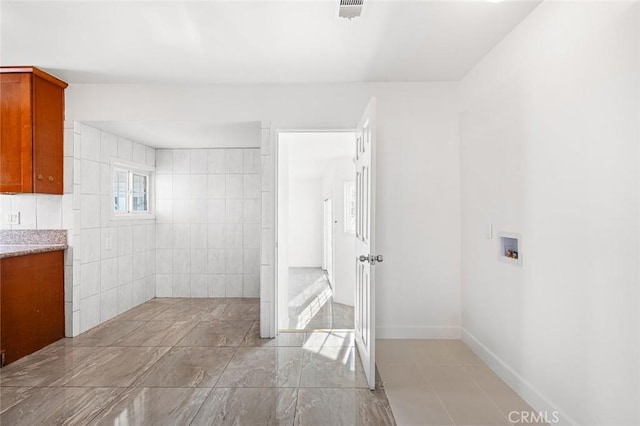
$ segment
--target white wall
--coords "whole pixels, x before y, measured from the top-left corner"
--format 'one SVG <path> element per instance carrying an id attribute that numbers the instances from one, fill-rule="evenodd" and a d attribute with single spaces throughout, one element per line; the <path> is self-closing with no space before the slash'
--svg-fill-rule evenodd
<path id="1" fill-rule="evenodd" d="M 323 192 L 324 198 L 332 197 L 332 213 L 334 252 L 334 263 L 333 282 L 334 298 L 336 302 L 352 306 L 354 305 L 356 273 L 355 260 L 356 256 L 355 243 L 355 234 L 345 233 L 344 186 L 345 182 L 354 181 L 355 175 L 355 167 L 352 159 L 346 158 L 335 161 L 323 179 Z"/>
<path id="2" fill-rule="evenodd" d="M 322 179 L 289 178 L 289 196 L 288 249 L 289 267 L 313 267 L 320 268 L 322 264 L 323 199 Z"/>
<path id="3" fill-rule="evenodd" d="M 355 128 L 371 95 L 378 98 L 378 154 L 377 241 L 379 252 L 385 256 L 385 262 L 377 268 L 377 325 L 379 337 L 458 337 L 460 320 L 460 185 L 457 90 L 457 83 L 359 83 L 350 84 L 227 86 L 72 85 L 67 90 L 67 117 L 80 120 L 199 121 L 209 122 L 214 118 L 222 122 L 258 121 L 270 123 L 273 129 Z M 274 146 L 266 146 L 261 153 L 269 168 L 276 165 L 269 155 Z M 263 182 L 263 197 L 268 194 L 273 182 Z"/>
<path id="4" fill-rule="evenodd" d="M 638 288 L 639 146 L 639 34 L 638 3 L 626 2 L 544 2 L 461 81 L 462 237 L 463 322 L 464 337 L 506 380 L 539 410 L 562 410 L 561 422 L 585 425 L 640 425 Z M 523 234 L 522 267 L 497 262 L 497 238 L 487 239 L 485 233 L 490 222 L 496 230 Z"/>
<path id="5" fill-rule="evenodd" d="M 181 149 L 157 150 L 157 247 L 156 260 L 157 268 L 156 297 L 259 297 L 261 191 L 261 165 L 260 150 L 256 149 Z"/>
<path id="6" fill-rule="evenodd" d="M 290 141 L 284 140 L 280 140 L 278 148 L 277 170 L 273 171 L 277 174 L 277 233 L 278 250 L 277 251 L 277 261 L 278 311 L 278 322 L 281 324 L 288 324 L 288 318 L 289 312 L 288 308 L 289 300 L 288 288 L 289 284 L 289 209 L 289 185 L 290 181 L 289 176 L 289 151 Z"/>

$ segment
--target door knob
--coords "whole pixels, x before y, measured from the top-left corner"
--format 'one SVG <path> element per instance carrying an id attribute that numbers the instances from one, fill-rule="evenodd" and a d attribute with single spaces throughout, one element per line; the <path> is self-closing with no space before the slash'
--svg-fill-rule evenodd
<path id="1" fill-rule="evenodd" d="M 37 178 L 38 180 L 42 180 L 43 179 L 43 175 L 42 174 L 38 174 Z"/>
<path id="2" fill-rule="evenodd" d="M 48 178 L 49 182 L 53 182 L 54 180 L 53 176 L 49 176 Z"/>
<path id="3" fill-rule="evenodd" d="M 374 265 L 379 262 L 383 262 L 383 256 L 381 255 L 373 255 L 371 254 L 367 256 L 365 255 L 360 255 L 358 259 L 359 259 L 360 262 L 368 262 L 372 265 Z"/>

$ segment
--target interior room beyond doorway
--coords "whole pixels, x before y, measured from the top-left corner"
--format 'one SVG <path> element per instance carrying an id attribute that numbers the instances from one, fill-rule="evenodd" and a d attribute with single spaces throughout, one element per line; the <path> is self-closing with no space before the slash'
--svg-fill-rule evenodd
<path id="1" fill-rule="evenodd" d="M 355 248 L 355 193 L 354 189 L 355 169 L 353 158 L 355 151 L 355 136 L 353 132 L 287 132 L 279 135 L 278 146 L 278 328 L 283 331 L 330 329 L 354 329 Z"/>

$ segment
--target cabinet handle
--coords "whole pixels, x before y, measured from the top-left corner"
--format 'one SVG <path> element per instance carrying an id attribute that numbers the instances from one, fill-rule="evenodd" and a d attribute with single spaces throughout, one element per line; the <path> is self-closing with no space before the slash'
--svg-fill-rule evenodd
<path id="1" fill-rule="evenodd" d="M 43 176 L 42 174 L 38 174 L 37 179 L 41 181 L 42 179 L 43 181 Z"/>
<path id="2" fill-rule="evenodd" d="M 54 180 L 53 176 L 49 176 L 48 178 L 49 182 L 53 182 Z"/>

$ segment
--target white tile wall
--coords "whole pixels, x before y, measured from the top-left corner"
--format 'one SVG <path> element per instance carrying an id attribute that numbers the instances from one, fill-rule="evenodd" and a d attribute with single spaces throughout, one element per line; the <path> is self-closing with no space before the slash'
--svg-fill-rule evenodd
<path id="1" fill-rule="evenodd" d="M 262 164 L 261 181 L 261 237 L 259 290 L 260 294 L 260 331 L 261 337 L 275 337 L 276 333 L 275 314 L 275 246 L 274 242 L 275 216 L 275 152 L 273 148 L 276 134 L 271 132 L 269 123 L 262 123 L 262 134 L 260 163 Z"/>
<path id="2" fill-rule="evenodd" d="M 179 149 L 175 150 L 157 150 L 156 257 L 157 270 L 156 297 L 259 297 L 261 196 L 261 157 L 259 149 Z"/>
<path id="3" fill-rule="evenodd" d="M 73 157 L 65 157 L 65 167 L 74 167 L 72 214 L 74 225 L 70 228 L 73 254 L 73 292 L 71 306 L 73 323 L 67 323 L 67 333 L 79 334 L 155 296 L 156 286 L 156 224 L 155 220 L 124 220 L 114 219 L 111 214 L 111 176 L 110 161 L 123 160 L 154 166 L 156 159 L 155 149 L 77 122 L 72 125 L 73 135 L 66 131 L 65 136 L 74 139 L 64 141 L 68 151 L 73 151 Z M 47 211 L 55 210 L 55 206 L 48 206 Z M 52 201 L 43 201 L 39 203 L 44 205 Z"/>

